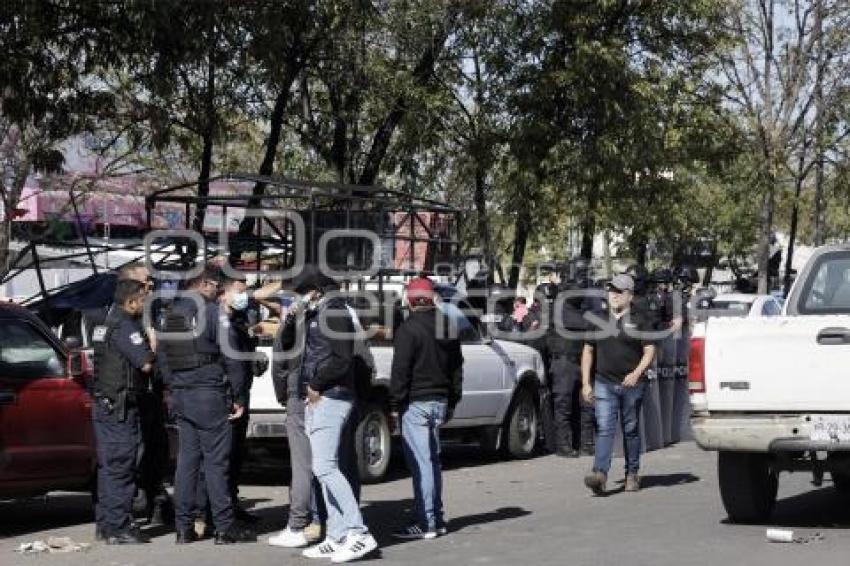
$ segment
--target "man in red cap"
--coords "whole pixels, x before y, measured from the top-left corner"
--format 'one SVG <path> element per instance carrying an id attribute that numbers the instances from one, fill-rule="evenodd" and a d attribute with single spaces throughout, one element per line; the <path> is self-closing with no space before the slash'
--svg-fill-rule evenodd
<path id="1" fill-rule="evenodd" d="M 401 415 L 401 428 L 405 458 L 412 475 L 414 486 L 416 521 L 394 533 L 395 537 L 405 539 L 432 539 L 447 532 L 443 512 L 439 427 L 450 418 L 456 405 L 461 400 L 463 359 L 459 338 L 451 333 L 450 321 L 435 307 L 433 283 L 428 279 L 422 276 L 411 281 L 407 287 L 407 297 L 411 314 L 396 332 L 390 386 L 391 405 L 394 419 Z"/>

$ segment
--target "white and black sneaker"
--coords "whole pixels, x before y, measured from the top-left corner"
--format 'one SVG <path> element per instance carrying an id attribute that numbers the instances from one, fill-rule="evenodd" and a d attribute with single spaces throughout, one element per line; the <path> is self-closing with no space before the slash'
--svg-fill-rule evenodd
<path id="1" fill-rule="evenodd" d="M 448 533 L 448 529 L 447 525 L 444 521 L 443 523 L 438 523 L 436 530 L 438 536 L 446 536 Z"/>
<path id="2" fill-rule="evenodd" d="M 314 546 L 309 547 L 302 552 L 302 556 L 312 559 L 325 558 L 329 559 L 333 557 L 336 552 L 342 547 L 331 539 L 327 538 L 324 541 Z"/>
<path id="3" fill-rule="evenodd" d="M 405 540 L 428 539 L 435 539 L 438 535 L 438 529 L 432 529 L 424 530 L 419 525 L 414 523 L 399 530 L 392 533 L 393 538 Z"/>
<path id="4" fill-rule="evenodd" d="M 333 563 L 343 563 L 359 559 L 364 557 L 378 548 L 378 544 L 374 538 L 369 532 L 363 533 L 350 533 L 331 558 Z"/>

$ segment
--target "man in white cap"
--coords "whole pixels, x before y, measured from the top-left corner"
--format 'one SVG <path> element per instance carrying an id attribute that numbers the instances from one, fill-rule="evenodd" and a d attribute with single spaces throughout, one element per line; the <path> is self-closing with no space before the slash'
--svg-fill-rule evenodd
<path id="1" fill-rule="evenodd" d="M 619 274 L 607 286 L 609 310 L 604 327 L 598 329 L 583 347 L 581 370 L 583 383 L 582 394 L 586 402 L 594 402 L 597 425 L 597 435 L 593 472 L 585 478 L 585 485 L 597 495 L 604 495 L 612 457 L 616 423 L 619 417 L 623 431 L 626 466 L 625 492 L 634 492 L 640 489 L 639 470 L 641 445 L 639 420 L 646 382 L 646 372 L 655 356 L 655 346 L 645 335 L 652 330 L 652 326 L 631 308 L 634 291 L 634 281 L 630 275 Z M 595 361 L 595 376 L 591 375 Z"/>

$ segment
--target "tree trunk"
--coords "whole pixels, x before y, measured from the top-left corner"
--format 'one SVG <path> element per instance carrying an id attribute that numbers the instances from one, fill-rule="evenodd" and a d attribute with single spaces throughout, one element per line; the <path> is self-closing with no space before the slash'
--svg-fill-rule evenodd
<path id="1" fill-rule="evenodd" d="M 769 292 L 769 275 L 768 268 L 770 256 L 770 240 L 773 234 L 773 223 L 775 204 L 775 178 L 771 171 L 767 181 L 768 182 L 767 189 L 763 202 L 760 221 L 760 238 L 758 260 L 758 294 L 766 294 Z"/>
<path id="2" fill-rule="evenodd" d="M 209 182 L 212 166 L 212 157 L 216 123 L 215 92 L 215 77 L 216 69 L 214 57 L 214 38 L 210 45 L 209 53 L 207 85 L 205 96 L 205 120 L 203 136 L 203 146 L 198 183 L 198 197 L 203 199 L 209 195 Z M 196 208 L 192 226 L 194 231 L 202 234 L 206 209 L 206 202 L 199 202 Z"/>
<path id="3" fill-rule="evenodd" d="M 518 210 L 515 225 L 513 244 L 512 260 L 509 277 L 508 288 L 512 290 L 516 290 L 519 284 L 520 271 L 523 262 L 531 227 L 531 215 L 529 207 L 523 206 Z"/>
<path id="4" fill-rule="evenodd" d="M 488 217 L 486 207 L 486 183 L 484 166 L 476 159 L 475 187 L 474 192 L 474 202 L 476 210 L 478 238 L 482 245 L 483 252 L 484 256 L 489 263 L 492 252 L 490 238 Z"/>
<path id="5" fill-rule="evenodd" d="M 824 120 L 823 77 L 824 53 L 823 42 L 823 13 L 822 0 L 816 0 L 815 12 L 816 55 L 817 65 L 814 97 L 815 109 L 815 150 L 816 154 L 815 161 L 816 173 L 815 177 L 814 222 L 814 246 L 822 246 L 826 241 L 824 181 Z"/>
<path id="6" fill-rule="evenodd" d="M 263 160 L 259 169 L 259 174 L 263 176 L 271 176 L 274 172 L 274 165 L 280 142 L 283 124 L 285 120 L 285 112 L 288 105 L 290 91 L 292 86 L 303 68 L 303 64 L 290 64 L 290 69 L 283 82 L 280 91 L 275 100 L 270 119 L 270 129 Z M 242 237 L 249 236 L 255 230 L 255 219 L 251 217 L 245 217 L 240 223 L 238 235 Z M 259 182 L 254 185 L 252 192 L 252 197 L 260 197 L 265 194 L 266 183 Z M 252 198 L 249 202 L 249 207 L 258 207 L 261 202 L 261 198 Z"/>
<path id="7" fill-rule="evenodd" d="M 9 190 L 4 192 L 3 215 L 0 225 L 0 279 L 6 276 L 13 261 L 13 255 L 11 251 L 12 232 L 15 210 L 19 205 L 22 193 L 31 169 L 31 163 L 29 159 L 22 159 L 14 169 L 14 176 Z"/>
<path id="8" fill-rule="evenodd" d="M 362 185 L 373 185 L 377 178 L 382 163 L 389 148 L 390 142 L 396 129 L 408 110 L 408 101 L 401 95 L 396 100 L 392 109 L 381 124 L 375 135 L 363 168 L 358 181 Z M 428 83 L 433 73 L 436 62 L 445 45 L 451 26 L 446 23 L 434 36 L 430 44 L 418 62 L 413 71 L 414 85 L 423 86 Z M 453 7 L 447 17 L 447 22 L 453 19 L 455 11 Z"/>
<path id="9" fill-rule="evenodd" d="M 12 220 L 10 211 L 4 209 L 4 216 L 0 224 L 0 279 L 6 276 L 9 270 L 12 256 L 10 247 L 11 243 Z"/>
<path id="10" fill-rule="evenodd" d="M 635 255 L 636 263 L 642 267 L 646 267 L 648 246 L 647 242 L 645 238 L 641 236 L 637 240 L 634 245 L 635 251 Z"/>
<path id="11" fill-rule="evenodd" d="M 211 170 L 213 146 L 213 137 L 212 132 L 208 131 L 203 134 L 203 147 L 200 172 L 198 182 L 198 197 L 202 199 L 209 195 L 209 181 Z M 202 201 L 197 205 L 193 222 L 192 229 L 202 234 L 206 209 L 206 203 Z"/>
<path id="12" fill-rule="evenodd" d="M 776 119 L 774 105 L 772 76 L 774 51 L 774 16 L 775 0 L 768 0 L 764 10 L 765 14 L 764 32 L 765 42 L 763 57 L 764 106 L 768 111 L 766 126 L 762 127 L 760 133 L 765 169 L 760 176 L 765 190 L 760 215 L 760 237 L 758 259 L 758 293 L 765 294 L 769 291 L 769 274 L 768 270 L 770 254 L 770 239 L 772 235 L 776 185 Z"/>
<path id="13" fill-rule="evenodd" d="M 587 197 L 587 205 L 586 216 L 581 222 L 581 240 L 580 257 L 589 262 L 592 260 L 595 231 L 595 213 L 597 197 L 597 185 L 590 186 L 590 191 Z"/>
<path id="14" fill-rule="evenodd" d="M 793 257 L 798 226 L 799 206 L 799 199 L 803 182 L 803 178 L 798 178 L 795 182 L 795 196 L 792 208 L 789 239 L 783 284 L 783 295 L 787 297 L 792 283 L 792 278 L 791 274 L 793 262 Z"/>

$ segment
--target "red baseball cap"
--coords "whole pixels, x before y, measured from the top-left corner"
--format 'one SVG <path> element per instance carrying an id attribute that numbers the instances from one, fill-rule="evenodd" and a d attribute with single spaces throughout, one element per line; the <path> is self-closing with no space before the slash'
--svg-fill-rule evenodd
<path id="1" fill-rule="evenodd" d="M 412 304 L 416 302 L 421 302 L 425 301 L 429 302 L 433 302 L 434 287 L 432 281 L 426 277 L 420 277 L 410 281 L 407 286 L 407 292 L 408 302 Z"/>

